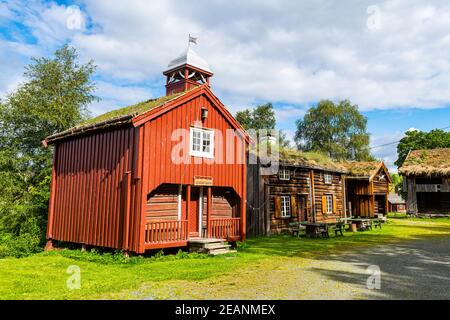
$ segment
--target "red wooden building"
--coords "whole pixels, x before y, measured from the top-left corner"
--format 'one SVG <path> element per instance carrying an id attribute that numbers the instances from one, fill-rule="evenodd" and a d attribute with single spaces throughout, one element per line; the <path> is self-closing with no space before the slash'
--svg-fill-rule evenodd
<path id="1" fill-rule="evenodd" d="M 224 238 L 230 241 L 245 240 L 245 229 L 246 171 L 245 154 L 248 142 L 248 136 L 221 102 L 212 92 L 209 84 L 212 73 L 207 63 L 189 47 L 184 54 L 170 63 L 168 69 L 163 73 L 166 77 L 166 96 L 107 113 L 70 129 L 46 138 L 43 143 L 54 145 L 54 159 L 47 231 L 48 247 L 54 240 L 121 249 L 133 252 L 142 253 L 149 249 L 187 246 L 192 237 Z"/>

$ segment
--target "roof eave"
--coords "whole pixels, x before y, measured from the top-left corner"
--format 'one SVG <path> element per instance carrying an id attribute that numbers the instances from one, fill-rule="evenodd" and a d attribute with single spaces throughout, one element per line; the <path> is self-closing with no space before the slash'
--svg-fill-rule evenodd
<path id="1" fill-rule="evenodd" d="M 46 137 L 44 141 L 45 141 L 44 146 L 55 143 L 56 141 L 61 140 L 66 138 L 80 135 L 90 131 L 98 130 L 121 125 L 128 123 L 131 123 L 131 119 L 135 116 L 133 115 L 126 115 L 122 116 L 96 123 L 77 127 L 60 132 L 50 136 Z"/>

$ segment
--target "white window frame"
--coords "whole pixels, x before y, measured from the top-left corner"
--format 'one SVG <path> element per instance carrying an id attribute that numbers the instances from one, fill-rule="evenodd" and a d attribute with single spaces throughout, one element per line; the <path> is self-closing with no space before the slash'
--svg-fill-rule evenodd
<path id="1" fill-rule="evenodd" d="M 325 195 L 326 199 L 326 213 L 328 214 L 332 214 L 333 212 L 334 203 L 333 195 L 329 194 L 327 194 Z"/>
<path id="2" fill-rule="evenodd" d="M 190 130 L 190 143 L 189 141 L 190 149 L 190 156 L 209 158 L 214 158 L 214 130 L 210 129 L 201 128 L 195 127 L 191 127 Z M 203 147 L 204 139 L 204 134 L 209 134 L 210 142 L 210 148 L 209 152 L 206 152 L 201 150 L 195 150 L 194 147 L 194 132 L 196 133 L 200 133 L 199 142 L 200 149 Z"/>
<path id="3" fill-rule="evenodd" d="M 281 213 L 280 211 L 281 218 L 290 218 L 291 216 L 291 197 L 289 196 L 281 196 Z"/>
<path id="4" fill-rule="evenodd" d="M 332 184 L 333 179 L 333 175 L 329 173 L 324 173 L 324 183 L 327 184 Z"/>
<path id="5" fill-rule="evenodd" d="M 288 181 L 290 180 L 290 172 L 289 168 L 283 167 L 282 166 L 279 170 L 279 180 Z"/>

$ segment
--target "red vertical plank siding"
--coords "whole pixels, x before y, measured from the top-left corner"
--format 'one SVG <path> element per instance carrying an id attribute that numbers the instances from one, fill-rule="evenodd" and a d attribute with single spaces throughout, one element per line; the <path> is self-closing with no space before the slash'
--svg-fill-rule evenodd
<path id="1" fill-rule="evenodd" d="M 229 187 L 233 188 L 241 205 L 240 212 L 241 218 L 245 213 L 245 187 L 246 170 L 245 163 L 235 163 L 237 159 L 245 160 L 245 156 L 237 155 L 237 151 L 245 154 L 246 143 L 242 137 L 234 138 L 235 146 L 234 163 L 226 164 L 227 147 L 226 129 L 234 130 L 233 126 L 212 103 L 206 96 L 200 95 L 169 111 L 141 125 L 145 137 L 143 145 L 143 184 L 141 210 L 145 212 L 145 204 L 147 195 L 163 183 L 193 185 L 194 176 L 207 176 L 213 178 L 213 185 L 217 187 Z M 172 161 L 172 149 L 180 142 L 171 140 L 172 134 L 175 129 L 185 129 L 186 133 L 184 151 L 189 153 L 189 135 L 190 125 L 201 124 L 204 128 L 215 129 L 215 160 L 189 157 L 191 164 L 177 164 Z M 201 112 L 202 107 L 208 109 L 208 117 L 202 123 Z M 245 217 L 241 222 L 241 232 L 245 237 Z M 145 229 L 145 219 L 142 219 L 141 231 Z M 219 135 L 222 135 L 222 142 L 219 141 Z M 142 233 L 140 241 L 144 241 Z"/>
<path id="2" fill-rule="evenodd" d="M 234 163 L 226 163 L 227 153 L 227 130 L 234 130 L 233 126 L 208 96 L 201 94 L 188 99 L 180 99 L 182 104 L 136 127 L 130 125 L 97 131 L 56 142 L 49 211 L 48 237 L 57 240 L 114 248 L 122 248 L 140 253 L 145 251 L 145 212 L 148 194 L 162 184 L 167 183 L 174 184 L 193 185 L 195 175 L 212 177 L 214 187 L 229 187 L 235 191 L 236 203 L 240 203 L 241 237 L 245 238 L 245 184 L 246 170 L 245 163 L 236 163 L 237 159 L 245 160 L 245 156 L 234 154 Z M 215 130 L 215 160 L 189 157 L 189 130 L 193 124 Z M 180 141 L 172 141 L 172 132 L 177 129 L 184 129 L 186 134 L 183 138 L 185 158 L 191 162 L 177 164 L 172 161 L 172 150 Z M 246 145 L 243 137 L 230 137 L 234 142 L 234 152 L 245 153 Z M 186 202 L 190 195 L 184 194 L 182 207 L 185 214 L 189 206 Z M 208 109 L 208 117 L 201 122 L 201 107 Z M 184 193 L 190 188 L 183 188 Z"/>
<path id="3" fill-rule="evenodd" d="M 111 131 L 96 132 L 88 136 L 80 136 L 69 140 L 58 142 L 55 147 L 54 166 L 52 176 L 52 185 L 49 212 L 49 223 L 47 235 L 51 239 L 106 247 L 119 248 L 123 245 L 123 226 L 126 209 L 123 197 L 126 184 L 126 172 L 134 170 L 132 145 L 135 141 L 133 137 L 136 128 L 130 126 L 115 129 Z M 130 236 L 128 247 L 136 247 L 136 239 Z M 135 209 L 129 208 L 130 216 L 136 213 Z M 130 206 L 134 201 L 130 192 Z M 130 222 L 129 227 L 139 229 L 134 226 Z"/>
<path id="4" fill-rule="evenodd" d="M 52 171 L 51 187 L 50 191 L 49 208 L 49 214 L 47 228 L 47 239 L 51 239 L 53 235 L 53 229 L 54 213 L 56 186 L 56 179 L 55 166 L 53 166 Z M 54 150 L 53 161 L 56 165 L 56 160 L 58 156 L 58 148 L 55 146 Z"/>

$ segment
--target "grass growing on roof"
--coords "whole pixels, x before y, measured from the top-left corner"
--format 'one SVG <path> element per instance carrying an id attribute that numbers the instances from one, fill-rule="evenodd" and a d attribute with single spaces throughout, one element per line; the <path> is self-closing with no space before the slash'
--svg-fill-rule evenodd
<path id="1" fill-rule="evenodd" d="M 152 258 L 133 258 L 128 261 L 118 255 L 100 256 L 94 253 L 88 253 L 75 250 L 54 251 L 49 253 L 41 253 L 22 259 L 12 258 L 0 259 L 0 299 L 89 299 L 117 297 L 117 293 L 126 292 L 125 298 L 135 298 L 140 296 L 136 293 L 143 283 L 157 284 L 163 287 L 173 281 L 182 281 L 186 283 L 201 281 L 214 281 L 214 286 L 220 286 L 222 277 L 233 275 L 237 277 L 251 272 L 255 266 L 262 266 L 268 270 L 279 267 L 280 259 L 293 259 L 291 263 L 302 264 L 305 258 L 323 257 L 329 254 L 375 245 L 416 239 L 417 240 L 440 236 L 450 237 L 450 222 L 427 219 L 394 219 L 381 229 L 371 231 L 352 233 L 344 233 L 344 237 L 333 237 L 329 239 L 300 239 L 287 235 L 254 238 L 241 245 L 237 254 L 215 257 L 208 257 L 201 255 L 182 253 L 175 255 L 158 255 Z M 69 276 L 66 272 L 70 265 L 77 265 L 81 271 L 81 290 L 67 290 L 66 282 Z M 177 298 L 163 295 L 158 298 Z M 238 291 L 240 286 L 235 286 Z"/>
<path id="2" fill-rule="evenodd" d="M 110 120 L 124 116 L 130 115 L 133 116 L 146 112 L 156 107 L 158 107 L 175 98 L 181 95 L 181 93 L 177 93 L 169 96 L 164 96 L 156 99 L 152 99 L 148 100 L 129 106 L 111 111 L 93 118 L 87 120 L 78 125 L 77 127 L 89 125 L 102 122 L 108 120 Z"/>
<path id="3" fill-rule="evenodd" d="M 411 175 L 450 175 L 450 148 L 436 148 L 438 149 L 420 150 L 415 150 L 411 151 L 399 169 L 400 173 Z"/>
<path id="4" fill-rule="evenodd" d="M 300 150 L 290 149 L 286 148 L 279 151 L 281 161 L 285 161 L 294 164 L 301 165 L 301 164 L 313 166 L 317 166 L 331 169 L 344 170 L 339 164 L 334 161 L 328 156 L 322 153 L 310 151 L 306 152 L 298 151 Z"/>
<path id="5" fill-rule="evenodd" d="M 368 177 L 373 175 L 380 164 L 380 161 L 359 161 L 361 162 L 353 161 L 345 161 L 347 162 L 343 162 L 343 164 L 347 169 L 351 175 L 358 176 L 364 176 Z"/>

